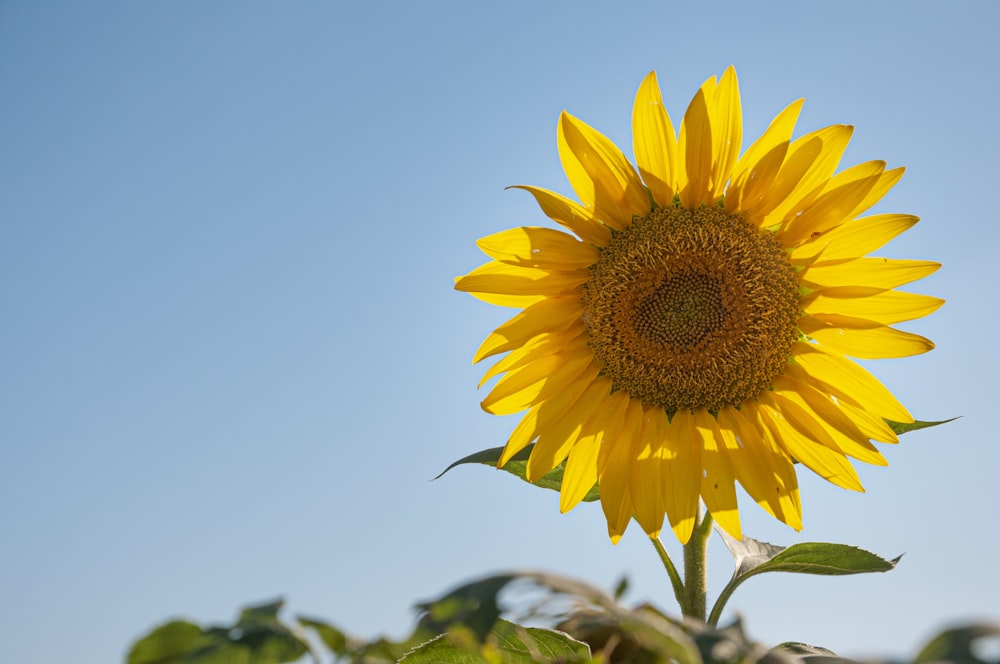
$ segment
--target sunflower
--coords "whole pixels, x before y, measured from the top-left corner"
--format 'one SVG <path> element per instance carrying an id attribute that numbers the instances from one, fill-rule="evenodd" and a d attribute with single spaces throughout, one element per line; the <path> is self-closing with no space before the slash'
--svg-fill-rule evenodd
<path id="1" fill-rule="evenodd" d="M 798 531 L 803 524 L 795 461 L 839 487 L 864 491 L 850 459 L 886 466 L 887 461 L 871 442 L 898 443 L 887 421 L 913 422 L 911 415 L 881 383 L 852 359 L 896 358 L 933 349 L 932 341 L 891 325 L 931 314 L 944 300 L 894 289 L 936 271 L 939 263 L 867 256 L 918 221 L 902 213 L 861 216 L 896 184 L 904 171 L 874 160 L 836 172 L 853 128 L 837 124 L 791 139 L 803 100 L 788 105 L 741 156 L 742 118 L 737 78 L 733 67 L 706 81 L 693 98 L 676 134 L 652 71 L 638 89 L 632 116 L 635 168 L 608 138 L 564 111 L 558 121 L 558 150 L 566 175 L 580 203 L 540 187 L 517 186 L 533 195 L 544 214 L 573 234 L 545 227 L 517 227 L 481 239 L 477 245 L 492 260 L 456 280 L 456 288 L 491 304 L 522 309 L 485 339 L 473 361 L 506 354 L 486 371 L 482 383 L 499 376 L 481 407 L 498 416 L 523 412 L 499 460 L 500 467 L 533 442 L 526 477 L 532 482 L 565 461 L 559 508 L 568 512 L 597 484 L 611 539 L 617 543 L 633 516 L 650 537 L 658 537 L 666 518 L 678 540 L 688 542 L 702 502 L 727 533 L 742 538 L 735 482 L 768 513 Z"/>

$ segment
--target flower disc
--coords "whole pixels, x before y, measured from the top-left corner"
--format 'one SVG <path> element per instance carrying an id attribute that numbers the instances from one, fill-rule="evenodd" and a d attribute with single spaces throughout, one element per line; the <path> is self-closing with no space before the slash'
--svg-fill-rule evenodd
<path id="1" fill-rule="evenodd" d="M 799 294 L 794 270 L 773 234 L 761 230 L 716 206 L 689 210 L 672 206 L 658 209 L 615 235 L 591 269 L 592 277 L 583 287 L 585 307 L 583 320 L 594 355 L 614 386 L 647 405 L 661 407 L 671 414 L 681 409 L 717 411 L 724 406 L 736 406 L 770 387 L 783 370 L 798 336 Z"/>

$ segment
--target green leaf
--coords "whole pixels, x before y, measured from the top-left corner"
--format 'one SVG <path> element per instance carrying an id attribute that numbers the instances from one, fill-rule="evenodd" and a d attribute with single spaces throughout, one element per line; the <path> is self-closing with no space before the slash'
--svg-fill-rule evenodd
<path id="1" fill-rule="evenodd" d="M 783 572 L 822 575 L 845 575 L 888 571 L 894 568 L 900 558 L 888 560 L 856 547 L 842 544 L 810 542 L 797 544 L 786 548 L 745 537 L 741 542 L 722 533 L 724 541 L 735 559 L 737 568 L 734 576 L 745 577 L 767 572 Z"/>
<path id="2" fill-rule="evenodd" d="M 888 571 L 894 568 L 902 556 L 889 560 L 853 546 L 829 543 L 801 543 L 786 548 L 745 537 L 742 541 L 736 540 L 721 530 L 720 534 L 734 558 L 735 566 L 733 577 L 723 590 L 712 609 L 709 619 L 709 624 L 717 624 L 726 603 L 736 588 L 750 577 L 767 572 L 781 572 L 835 576 Z"/>
<path id="3" fill-rule="evenodd" d="M 586 663 L 592 662 L 589 647 L 566 634 L 552 629 L 523 627 L 506 620 L 500 620 L 490 632 L 484 645 L 466 643 L 447 634 L 437 637 L 406 654 L 400 661 L 409 664 L 488 664 L 498 660 L 507 664 L 530 664 L 538 662 L 557 662 L 561 664 Z"/>
<path id="4" fill-rule="evenodd" d="M 901 556 L 890 561 L 857 547 L 841 544 L 808 542 L 794 545 L 781 551 L 770 560 L 757 566 L 750 574 L 757 574 L 768 572 L 783 572 L 822 575 L 846 575 L 889 571 L 895 567 Z"/>
<path id="5" fill-rule="evenodd" d="M 964 664 L 989 664 L 976 655 L 973 647 L 976 641 L 982 638 L 1000 636 L 1000 623 L 982 623 L 949 629 L 934 637 L 920 652 L 914 660 L 914 664 L 920 664 L 924 662 L 960 662 Z"/>
<path id="6" fill-rule="evenodd" d="M 469 464 L 481 464 L 496 467 L 504 448 L 497 447 L 484 450 L 467 456 L 451 464 L 434 479 L 438 479 L 453 468 L 460 465 Z M 513 457 L 501 469 L 526 481 L 527 462 L 534 444 L 528 446 Z M 565 461 L 532 484 L 539 487 L 559 491 L 561 487 L 565 466 Z M 599 492 L 596 483 L 583 499 L 584 503 L 599 500 Z"/>
<path id="7" fill-rule="evenodd" d="M 908 432 L 945 424 L 957 420 L 957 417 L 941 421 L 915 421 L 911 423 L 903 423 L 886 420 L 886 422 L 893 431 L 897 434 L 903 434 Z"/>

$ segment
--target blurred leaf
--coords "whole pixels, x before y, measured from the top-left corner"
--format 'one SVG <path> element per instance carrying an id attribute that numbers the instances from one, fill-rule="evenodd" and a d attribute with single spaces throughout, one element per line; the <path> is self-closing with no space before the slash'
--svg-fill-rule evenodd
<path id="1" fill-rule="evenodd" d="M 836 653 L 824 648 L 796 642 L 785 642 L 771 649 L 771 652 L 779 652 L 784 654 L 805 655 L 825 655 L 836 656 Z"/>
<path id="2" fill-rule="evenodd" d="M 694 640 L 704 662 L 711 664 L 734 663 L 748 663 L 762 661 L 771 664 L 779 664 L 783 660 L 769 655 L 765 648 L 754 642 L 746 635 L 741 620 L 738 618 L 724 628 L 714 628 L 704 625 L 690 624 L 686 625 Z"/>
<path id="3" fill-rule="evenodd" d="M 932 639 L 920 652 L 914 660 L 914 664 L 920 664 L 924 662 L 952 662 L 964 664 L 994 664 L 980 658 L 974 651 L 974 644 L 983 638 L 1000 636 L 1000 624 L 992 623 L 981 623 L 946 630 Z"/>
<path id="4" fill-rule="evenodd" d="M 439 633 L 447 631 L 449 627 L 455 624 L 462 624 L 472 631 L 477 641 L 482 642 L 498 620 L 501 612 L 498 603 L 498 595 L 505 586 L 518 576 L 514 574 L 503 574 L 480 579 L 455 588 L 437 599 L 418 604 L 417 609 L 426 613 L 422 621 L 423 625 Z"/>
<path id="5" fill-rule="evenodd" d="M 272 602 L 243 609 L 237 623 L 229 632 L 229 638 L 234 642 L 251 650 L 253 664 L 280 664 L 297 660 L 309 651 L 308 644 L 285 625 L 278 620 L 278 612 L 284 605 L 283 599 Z"/>
<path id="6" fill-rule="evenodd" d="M 183 621 L 174 621 L 157 628 L 150 634 L 135 643 L 127 659 L 127 664 L 281 664 L 298 660 L 308 652 L 308 645 L 276 617 L 284 602 L 279 601 L 245 608 L 233 626 L 216 626 L 205 628 Z"/>
<path id="7" fill-rule="evenodd" d="M 339 629 L 327 623 L 314 619 L 299 616 L 298 621 L 302 626 L 313 629 L 328 648 L 335 654 L 339 656 L 345 655 L 348 651 L 348 640 L 346 635 Z"/>
<path id="8" fill-rule="evenodd" d="M 941 421 L 915 421 L 911 423 L 902 423 L 886 420 L 886 422 L 896 434 L 903 434 L 908 432 L 931 427 L 940 425 L 954 421 L 958 419 L 957 417 Z"/>
<path id="9" fill-rule="evenodd" d="M 180 620 L 174 620 L 154 629 L 149 635 L 138 640 L 133 646 L 127 658 L 127 664 L 164 664 L 183 661 L 184 656 L 197 652 L 213 642 L 211 638 L 207 638 L 200 627 L 192 623 Z"/>
<path id="10" fill-rule="evenodd" d="M 627 576 L 622 576 L 618 583 L 616 585 L 614 591 L 613 596 L 616 601 L 620 601 L 623 596 L 625 595 L 628 590 L 629 586 L 629 581 Z"/>
<path id="11" fill-rule="evenodd" d="M 454 639 L 448 634 L 439 636 L 407 653 L 400 661 L 409 664 L 493 664 L 498 661 L 507 664 L 531 664 L 537 662 L 557 662 L 561 664 L 584 663 L 591 662 L 589 646 L 564 633 L 552 629 L 523 627 L 506 620 L 500 620 L 490 632 L 483 645 L 470 645 Z"/>
<path id="12" fill-rule="evenodd" d="M 504 448 L 497 447 L 480 451 L 465 457 L 451 464 L 434 479 L 438 479 L 453 468 L 460 465 L 469 464 L 481 464 L 496 467 Z M 502 469 L 527 482 L 526 475 L 527 461 L 533 448 L 533 443 L 515 455 Z M 565 461 L 532 484 L 539 487 L 559 491 L 561 487 L 565 466 Z M 599 500 L 599 491 L 596 483 L 583 499 L 584 503 Z"/>

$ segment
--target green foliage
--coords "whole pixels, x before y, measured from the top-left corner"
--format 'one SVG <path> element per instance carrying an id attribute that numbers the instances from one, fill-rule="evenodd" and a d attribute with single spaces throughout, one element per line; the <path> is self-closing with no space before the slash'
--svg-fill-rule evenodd
<path id="1" fill-rule="evenodd" d="M 471 581 L 419 605 L 422 614 L 412 635 L 400 641 L 356 639 L 323 620 L 301 617 L 287 624 L 278 619 L 281 602 L 247 607 L 232 627 L 203 627 L 181 620 L 168 621 L 135 642 L 127 659 L 128 664 L 292 664 L 307 656 L 316 664 L 331 662 L 358 664 L 533 664 L 541 662 L 563 664 L 829 664 L 851 662 L 824 648 L 789 642 L 769 649 L 749 638 L 739 620 L 720 629 L 690 621 L 675 620 L 649 605 L 628 608 L 601 590 L 579 581 L 550 574 L 511 572 Z M 949 629 L 928 642 L 912 663 L 997 664 L 983 659 L 976 649 L 985 639 L 1000 637 L 1000 624 L 983 624 Z M 536 598 L 529 607 L 510 607 L 503 593 L 526 585 L 534 589 Z M 325 649 L 317 652 L 299 634 L 310 629 Z M 792 558 L 813 560 L 819 557 L 818 549 L 806 547 Z M 525 626 L 517 623 L 530 619 L 539 622 L 544 615 L 545 626 Z M 835 559 L 865 560 L 851 553 L 839 552 Z M 837 563 L 840 568 L 861 568 L 870 563 Z M 771 557 L 771 561 L 796 547 L 788 547 Z"/>
<path id="2" fill-rule="evenodd" d="M 189 622 L 177 620 L 166 623 L 135 643 L 127 658 L 127 664 L 278 664 L 297 660 L 309 651 L 308 644 L 292 630 L 278 620 L 278 612 L 283 606 L 282 600 L 248 607 L 242 611 L 236 623 L 226 627 L 218 626 L 203 628 Z"/>

